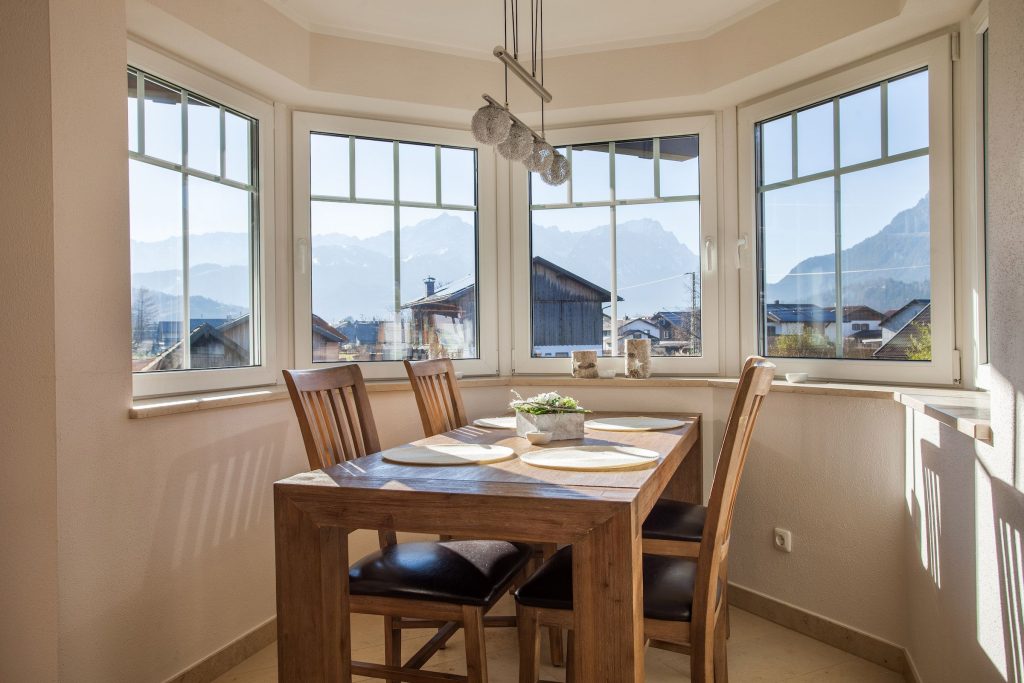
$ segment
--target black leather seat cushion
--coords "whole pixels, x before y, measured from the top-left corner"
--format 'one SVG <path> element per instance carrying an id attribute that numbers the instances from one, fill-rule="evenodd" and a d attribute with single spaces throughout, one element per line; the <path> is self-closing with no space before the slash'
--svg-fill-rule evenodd
<path id="1" fill-rule="evenodd" d="M 707 510 L 704 506 L 689 503 L 665 500 L 659 500 L 654 506 L 643 524 L 642 531 L 643 537 L 650 539 L 701 542 Z"/>
<path id="2" fill-rule="evenodd" d="M 532 546 L 501 541 L 470 541 L 400 543 L 369 555 L 352 565 L 349 571 L 350 593 L 356 595 L 402 598 L 481 606 L 490 603 L 506 590 L 510 581 L 528 562 L 532 554 Z"/>
<path id="3" fill-rule="evenodd" d="M 697 565 L 694 559 L 643 555 L 643 590 L 644 614 L 646 618 L 673 621 L 690 622 Z M 572 569 L 572 553 L 570 546 L 560 550 L 525 583 L 516 591 L 515 598 L 523 605 L 540 608 L 572 610 L 573 604 Z"/>

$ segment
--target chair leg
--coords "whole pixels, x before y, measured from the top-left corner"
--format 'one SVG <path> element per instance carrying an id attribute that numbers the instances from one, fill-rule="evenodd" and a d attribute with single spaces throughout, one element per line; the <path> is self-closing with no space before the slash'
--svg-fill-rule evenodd
<path id="1" fill-rule="evenodd" d="M 536 610 L 516 604 L 519 645 L 519 683 L 535 683 L 539 680 L 540 658 L 540 636 Z"/>
<path id="2" fill-rule="evenodd" d="M 488 678 L 485 640 L 484 613 L 480 607 L 463 606 L 463 626 L 465 635 L 467 670 L 468 683 L 486 683 Z"/>
<path id="3" fill-rule="evenodd" d="M 566 661 L 562 629 L 557 626 L 547 626 L 549 641 L 549 645 L 551 662 L 553 666 L 558 667 L 565 666 Z"/>
<path id="4" fill-rule="evenodd" d="M 716 632 L 714 642 L 714 654 L 713 658 L 714 676 L 714 683 L 728 683 L 727 652 L 727 643 L 728 621 L 727 616 L 722 618 L 716 628 Z"/>
<path id="5" fill-rule="evenodd" d="M 385 631 L 384 646 L 385 664 L 392 666 L 402 666 L 402 630 L 396 627 L 397 617 L 384 616 L 384 627 Z M 388 679 L 386 683 L 400 683 L 400 679 Z"/>
<path id="6" fill-rule="evenodd" d="M 574 659 L 575 655 L 574 634 L 573 630 L 569 630 L 567 637 L 566 675 L 566 683 L 575 683 L 575 663 Z"/>
<path id="7" fill-rule="evenodd" d="M 712 627 L 705 627 L 706 632 L 694 632 L 691 647 L 691 683 L 716 683 L 714 666 L 715 642 L 715 634 Z"/>

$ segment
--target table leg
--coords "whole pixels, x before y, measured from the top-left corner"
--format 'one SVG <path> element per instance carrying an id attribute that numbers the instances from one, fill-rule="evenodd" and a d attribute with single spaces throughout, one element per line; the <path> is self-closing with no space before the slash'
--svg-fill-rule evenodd
<path id="1" fill-rule="evenodd" d="M 638 683 L 644 681 L 641 545 L 639 530 L 632 507 L 624 505 L 622 510 L 573 545 L 574 635 L 573 668 L 576 680 L 598 683 Z"/>
<path id="2" fill-rule="evenodd" d="M 665 499 L 700 504 L 704 504 L 703 491 L 703 452 L 701 431 L 698 431 L 696 440 L 676 470 L 663 492 L 661 497 Z"/>
<path id="3" fill-rule="evenodd" d="M 335 528 L 321 528 L 284 493 L 275 488 L 275 538 L 277 589 L 278 678 L 282 682 L 322 681 L 326 683 L 345 683 L 351 681 L 351 645 L 347 595 L 348 591 L 347 531 Z"/>

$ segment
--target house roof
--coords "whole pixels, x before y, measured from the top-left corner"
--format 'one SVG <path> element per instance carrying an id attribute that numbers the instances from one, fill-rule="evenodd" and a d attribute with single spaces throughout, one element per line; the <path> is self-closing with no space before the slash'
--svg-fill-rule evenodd
<path id="1" fill-rule="evenodd" d="M 931 322 L 930 315 L 930 302 L 909 321 L 892 338 L 877 349 L 873 354 L 873 358 L 888 359 L 905 359 L 912 342 L 920 327 L 930 326 Z"/>
<path id="2" fill-rule="evenodd" d="M 471 291 L 475 290 L 475 276 L 470 274 L 454 280 L 435 290 L 434 294 L 425 296 L 402 305 L 402 309 L 418 307 L 438 303 L 444 303 L 461 297 Z"/>
<path id="3" fill-rule="evenodd" d="M 205 342 L 214 341 L 221 343 L 230 352 L 240 356 L 248 356 L 248 350 L 227 337 L 220 327 L 215 327 L 208 322 L 204 322 L 192 330 L 189 336 L 190 349 L 194 350 L 199 347 Z M 183 346 L 183 340 L 179 340 L 150 362 L 140 371 L 144 372 L 160 368 L 160 364 Z M 240 317 L 248 318 L 248 315 Z"/>
<path id="4" fill-rule="evenodd" d="M 534 268 L 540 266 L 551 270 L 562 276 L 569 278 L 594 291 L 602 297 L 601 301 L 611 301 L 611 295 L 610 291 L 599 286 L 562 267 L 555 264 L 539 256 L 534 256 L 532 260 Z M 616 300 L 625 301 L 620 295 Z"/>
<path id="5" fill-rule="evenodd" d="M 859 320 L 881 320 L 885 315 L 869 306 L 861 305 L 850 305 L 843 307 L 843 322 L 851 322 Z M 836 307 L 831 307 L 824 309 L 834 313 Z"/>
<path id="6" fill-rule="evenodd" d="M 330 341 L 341 343 L 345 343 L 349 341 L 347 336 L 336 328 L 332 326 L 323 319 L 314 314 L 312 317 L 312 332 Z"/>
<path id="7" fill-rule="evenodd" d="M 814 304 L 793 304 L 773 303 L 766 305 L 766 315 L 770 321 L 780 323 L 826 323 L 835 322 L 835 310 L 828 310 Z"/>
<path id="8" fill-rule="evenodd" d="M 874 329 L 859 330 L 848 336 L 862 342 L 876 341 L 880 341 L 882 337 L 882 330 L 878 328 L 872 328 Z"/>
<path id="9" fill-rule="evenodd" d="M 339 324 L 340 331 L 347 339 L 359 344 L 373 344 L 377 343 L 379 334 L 379 328 L 382 322 L 377 320 L 348 321 Z"/>
<path id="10" fill-rule="evenodd" d="M 919 312 L 926 306 L 930 305 L 930 299 L 913 299 L 898 309 L 889 312 L 882 317 L 880 324 L 883 324 L 896 317 L 909 308 L 917 308 Z"/>

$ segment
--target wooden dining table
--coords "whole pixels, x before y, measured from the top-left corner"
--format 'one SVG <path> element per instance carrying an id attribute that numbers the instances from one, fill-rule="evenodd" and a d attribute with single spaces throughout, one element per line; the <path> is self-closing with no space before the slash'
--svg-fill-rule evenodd
<path id="1" fill-rule="evenodd" d="M 584 439 L 534 446 L 511 431 L 470 426 L 414 442 L 418 445 L 456 443 L 506 445 L 519 454 L 541 448 L 577 445 L 626 445 L 657 451 L 657 461 L 640 469 L 586 472 L 539 468 L 514 459 L 484 465 L 422 466 L 389 463 L 379 453 L 284 479 L 274 484 L 279 680 L 288 682 L 351 681 L 351 642 L 348 606 L 348 534 L 360 528 L 539 543 L 572 544 L 576 681 L 633 682 L 644 681 L 641 525 L 658 497 L 700 503 L 702 499 L 701 415 L 647 412 L 647 416 L 680 419 L 685 425 L 671 430 L 640 432 L 586 430 Z M 604 411 L 587 417 L 596 418 L 626 415 Z"/>

